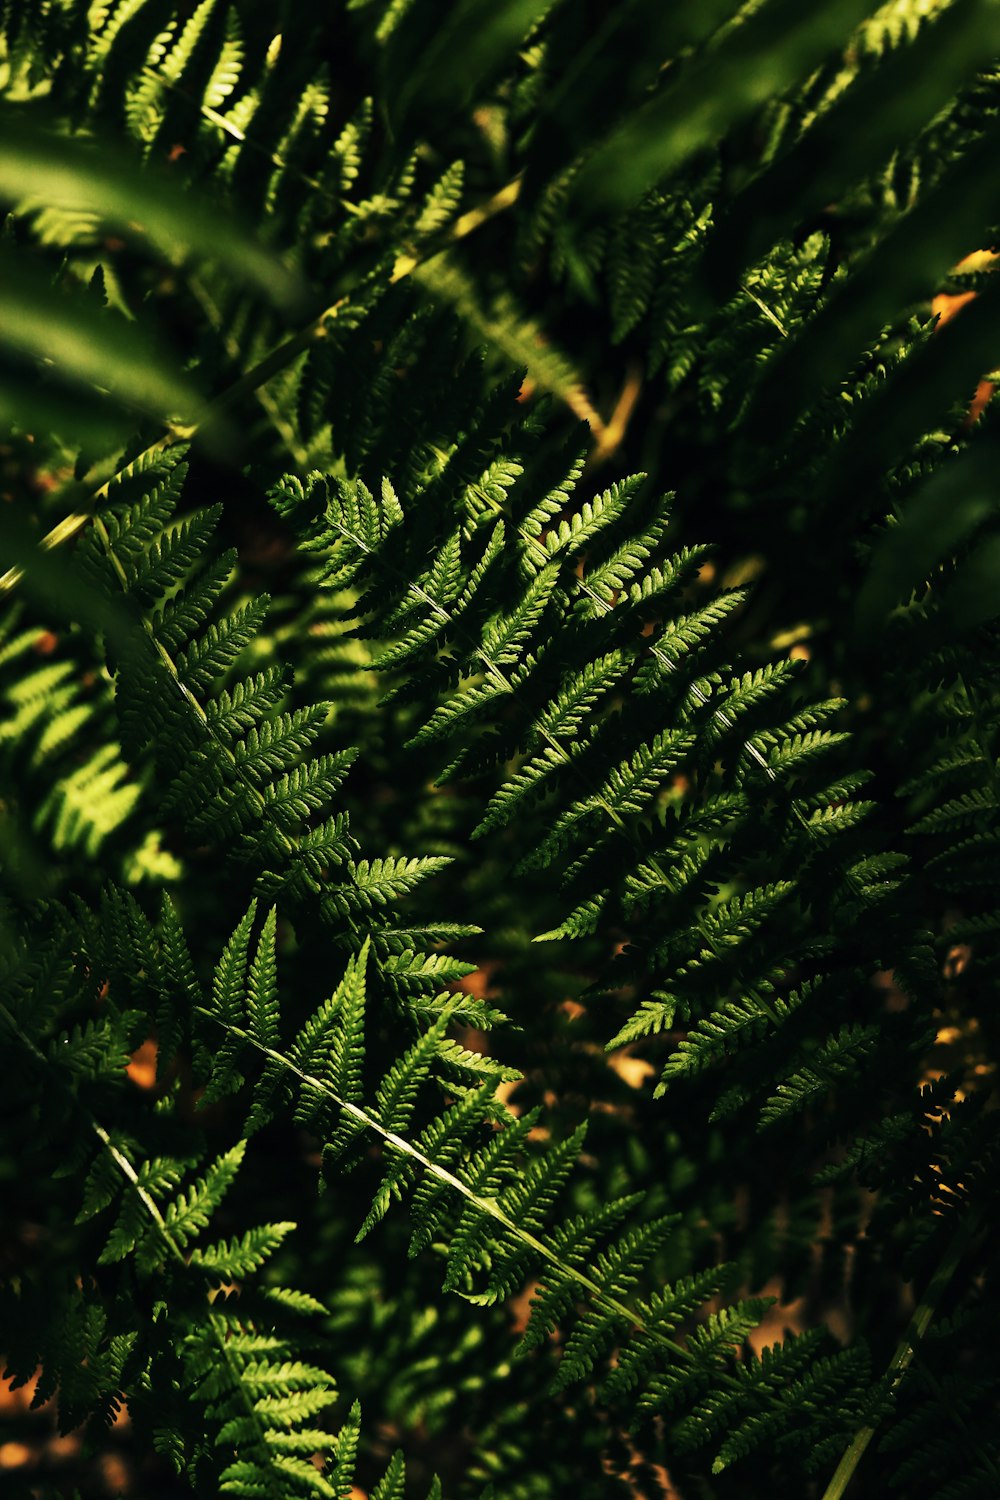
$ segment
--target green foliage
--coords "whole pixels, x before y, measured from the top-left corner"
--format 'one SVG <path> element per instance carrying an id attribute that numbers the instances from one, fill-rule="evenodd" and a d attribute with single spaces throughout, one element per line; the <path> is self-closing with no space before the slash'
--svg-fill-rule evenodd
<path id="1" fill-rule="evenodd" d="M 124 1454 L 127 1493 L 401 1499 L 412 1494 L 594 1500 L 617 1494 L 987 1497 L 1000 1483 L 995 1415 L 998 750 L 995 195 L 1000 10 L 994 1 L 660 6 L 356 0 L 329 13 L 178 0 L 0 4 L 0 414 L 0 700 L 0 1045 L 9 1064 L 1 1110 L 0 1359 L 15 1389 L 35 1379 L 24 1435 L 52 1409 L 73 1456 L 29 1492 L 105 1494 L 109 1445 Z"/>

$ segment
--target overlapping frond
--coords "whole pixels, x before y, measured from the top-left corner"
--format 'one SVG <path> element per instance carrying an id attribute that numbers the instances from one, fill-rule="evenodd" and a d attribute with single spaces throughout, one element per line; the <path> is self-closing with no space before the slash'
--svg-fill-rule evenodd
<path id="1" fill-rule="evenodd" d="M 178 924 L 166 922 L 155 938 L 132 901 L 107 908 L 104 924 L 81 910 L 79 921 L 59 912 L 20 941 L 5 929 L 5 1000 L 0 1016 L 5 1048 L 20 1059 L 28 1098 L 43 1078 L 49 1095 L 40 1123 L 45 1138 L 72 1142 L 62 1174 L 75 1182 L 77 1224 L 88 1230 L 93 1259 L 73 1282 L 61 1287 L 21 1278 L 3 1287 L 5 1374 L 17 1386 L 38 1375 L 32 1399 L 36 1407 L 56 1395 L 63 1432 L 95 1418 L 111 1423 L 127 1397 L 130 1415 L 156 1449 L 190 1480 L 211 1471 L 218 1493 L 278 1499 L 294 1492 L 340 1498 L 352 1480 L 357 1442 L 358 1408 L 337 1433 L 322 1421 L 336 1400 L 335 1382 L 322 1366 L 300 1355 L 294 1320 L 324 1314 L 315 1297 L 260 1279 L 260 1271 L 297 1226 L 289 1222 L 261 1223 L 221 1238 L 215 1226 L 247 1150 L 242 1139 L 210 1160 L 179 1121 L 175 1089 L 164 1095 L 146 1120 L 108 1130 L 93 1111 L 121 1089 L 130 1040 L 142 1022 L 141 1011 L 124 1009 L 128 997 L 139 1003 L 159 984 L 175 984 L 180 942 Z M 247 967 L 244 927 L 217 966 L 215 1000 L 235 1013 L 245 998 L 256 1038 L 269 1033 L 261 1014 L 274 1002 L 273 921 L 269 922 Z M 95 993 L 98 974 L 115 996 L 111 1006 L 81 1027 L 62 1024 Z M 385 1482 L 401 1484 L 403 1469 L 397 1454 Z"/>
<path id="2" fill-rule="evenodd" d="M 993 267 L 1000 7 L 988 0 L 595 6 L 459 0 L 446 14 L 398 0 L 269 13 L 219 0 L 0 3 L 2 257 L 3 597 L 24 584 L 28 605 L 1 628 L 0 1003 L 9 1163 L 28 1162 L 3 1247 L 0 1334 L 14 1378 L 58 1398 L 64 1427 L 130 1410 L 139 1439 L 202 1493 L 347 1498 L 355 1481 L 358 1415 L 327 1420 L 344 1370 L 377 1401 L 378 1431 L 357 1480 L 375 1500 L 402 1500 L 404 1467 L 382 1438 L 433 1444 L 452 1420 L 451 1479 L 466 1494 L 488 1473 L 509 1500 L 638 1491 L 655 1462 L 679 1490 L 845 1491 L 865 1454 L 869 1488 L 940 1500 L 997 1492 L 994 1235 L 997 917 L 995 369 L 1000 300 Z M 326 1190 L 294 1237 L 286 1197 L 318 1165 Z M 185 364 L 152 350 L 155 322 L 187 343 Z M 510 1068 L 493 1035 L 514 1014 Z M 145 887 L 171 887 L 154 922 Z M 427 915 L 431 879 L 448 920 Z M 512 1320 L 524 1361 L 508 1366 Z"/>
<path id="3" fill-rule="evenodd" d="M 199 566 L 216 517 L 210 509 L 176 520 L 173 511 L 186 469 L 176 448 L 158 459 L 122 472 L 111 488 L 108 509 L 95 521 L 85 541 L 87 566 L 107 588 L 125 596 L 137 613 L 135 630 L 116 663 L 115 686 L 124 747 L 134 761 L 151 752 L 165 786 L 161 806 L 200 839 L 251 866 L 259 893 L 308 905 L 322 921 L 362 942 L 368 932 L 392 992 L 403 996 L 433 993 L 471 967 L 407 941 L 381 914 L 448 862 L 438 858 L 359 859 L 345 813 L 329 811 L 357 753 L 351 748 L 314 753 L 329 713 L 328 703 L 286 708 L 288 677 L 276 661 L 257 671 L 240 671 L 241 660 L 259 633 L 269 602 L 264 596 L 229 605 L 225 596 L 232 554 Z"/>
<path id="4" fill-rule="evenodd" d="M 316 473 L 305 484 L 286 476 L 271 498 L 298 525 L 337 587 L 360 587 L 361 632 L 385 641 L 368 666 L 437 688 L 437 706 L 412 722 L 411 746 L 446 745 L 441 780 L 490 771 L 499 781 L 472 836 L 487 836 L 531 816 L 544 822 L 532 845 L 518 849 L 520 871 L 552 866 L 566 889 L 571 913 L 548 937 L 583 936 L 624 926 L 634 944 L 618 967 L 622 980 L 644 975 L 650 994 L 611 1045 L 689 1027 L 663 1071 L 663 1082 L 724 1065 L 731 1079 L 719 1107 L 725 1114 L 755 1098 L 763 1124 L 800 1111 L 843 1079 L 856 1083 L 877 1060 L 879 1027 L 851 1007 L 859 970 L 883 967 L 898 923 L 902 872 L 890 863 L 876 879 L 867 879 L 861 831 L 874 804 L 857 796 L 866 778 L 844 767 L 845 734 L 835 727 L 843 699 L 808 702 L 796 688 L 794 664 L 786 660 L 736 672 L 721 661 L 732 620 L 746 607 L 745 590 L 708 595 L 697 580 L 706 553 L 697 547 L 664 556 L 665 505 L 641 507 L 640 479 L 616 485 L 572 515 L 572 477 L 547 501 L 529 508 L 516 483 L 486 510 L 454 495 L 454 521 L 434 549 L 387 481 L 378 499 L 361 482 L 329 481 Z M 821 997 L 829 1025 L 804 1070 L 798 1037 Z"/>

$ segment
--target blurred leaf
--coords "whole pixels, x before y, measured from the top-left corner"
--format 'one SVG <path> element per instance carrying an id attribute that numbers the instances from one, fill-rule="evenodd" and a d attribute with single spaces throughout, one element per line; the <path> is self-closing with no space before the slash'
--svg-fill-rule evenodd
<path id="1" fill-rule="evenodd" d="M 788 89 L 849 39 L 852 28 L 874 8 L 870 0 L 832 0 L 821 7 L 802 6 L 799 0 L 772 0 L 732 26 L 724 38 L 701 57 L 680 69 L 675 83 L 670 82 L 624 122 L 584 165 L 573 186 L 574 207 L 581 216 L 590 217 L 623 209 L 701 149 L 714 144 L 761 105 Z"/>
<path id="2" fill-rule="evenodd" d="M 0 110 L 0 197 L 16 203 L 36 203 L 68 213 L 95 213 L 106 226 L 130 234 L 141 233 L 171 258 L 191 254 L 217 262 L 240 281 L 258 288 L 281 305 L 296 305 L 301 299 L 300 281 L 227 210 L 197 194 L 169 175 L 144 167 L 108 143 L 72 137 L 51 128 L 42 128 L 26 111 Z"/>
<path id="3" fill-rule="evenodd" d="M 769 365 L 743 419 L 748 431 L 787 426 L 802 407 L 803 392 L 818 396 L 823 389 L 844 377 L 864 347 L 900 309 L 928 295 L 938 279 L 979 240 L 996 214 L 995 160 L 1000 140 L 1000 126 L 994 125 L 908 214 L 902 217 L 796 340 L 784 344 Z M 995 362 L 996 344 L 962 364 L 957 349 L 973 335 L 963 320 L 964 333 L 957 342 L 944 343 L 957 319 L 935 339 L 935 352 L 928 365 L 937 368 L 946 349 L 955 348 L 959 363 L 949 367 L 947 379 L 935 379 L 934 389 L 951 396 Z M 933 421 L 945 403 L 927 387 L 920 409 Z M 892 450 L 884 443 L 880 447 L 887 461 Z M 981 297 L 976 321 L 990 313 L 983 313 Z M 891 386 L 906 376 L 905 372 L 894 377 Z"/>
<path id="4" fill-rule="evenodd" d="M 595 436 L 599 436 L 604 424 L 588 397 L 582 376 L 570 359 L 534 321 L 525 314 L 508 291 L 504 290 L 487 305 L 474 279 L 467 273 L 454 255 L 440 254 L 422 263 L 413 275 L 436 301 L 453 309 L 477 337 L 486 341 L 516 369 L 522 370 L 539 389 L 550 392 L 563 401 L 576 416 L 589 423 Z"/>
<path id="5" fill-rule="evenodd" d="M 601 136 L 655 84 L 664 65 L 684 49 L 708 37 L 737 8 L 736 0 L 701 0 L 697 7 L 664 7 L 659 0 L 621 0 L 594 26 L 592 16 L 577 7 L 565 7 L 555 18 L 550 49 L 557 68 L 554 84 L 541 100 L 525 180 L 525 202 L 569 163 L 577 153 Z"/>
<path id="6" fill-rule="evenodd" d="M 38 432 L 101 451 L 123 446 L 134 424 L 134 413 L 122 410 L 106 399 L 79 389 L 60 388 L 34 371 L 18 367 L 17 361 L 0 359 L 0 429 L 16 429 L 27 433 Z"/>
<path id="7" fill-rule="evenodd" d="M 974 551 L 960 563 L 955 576 L 945 592 L 942 602 L 944 610 L 955 629 L 966 630 L 1000 616 L 1000 535 L 991 535 L 977 544 Z"/>
<path id="8" fill-rule="evenodd" d="M 48 616 L 54 615 L 69 623 L 77 623 L 106 636 L 109 642 L 121 647 L 133 640 L 138 626 L 122 603 L 111 598 L 84 574 L 64 548 L 54 549 L 59 534 L 56 527 L 46 543 L 41 543 L 35 529 L 13 505 L 0 506 L 0 546 L 5 565 L 24 571 L 19 580 L 21 590 L 34 599 Z"/>
<path id="9" fill-rule="evenodd" d="M 953 554 L 976 528 L 1000 510 L 1000 448 L 994 443 L 982 443 L 971 448 L 930 477 L 906 502 L 900 521 L 887 530 L 874 549 L 867 576 L 858 598 L 855 623 L 859 636 L 872 635 L 892 609 L 922 583 L 934 567 Z M 994 558 L 992 577 L 995 595 L 1000 578 L 1000 563 Z M 978 576 L 974 568 L 969 577 L 970 588 Z M 999 599 L 994 612 L 1000 612 Z"/>
<path id="10" fill-rule="evenodd" d="M 94 393 L 106 393 L 127 410 L 146 412 L 164 423 L 205 421 L 203 397 L 166 351 L 159 350 L 151 327 L 106 314 L 93 300 L 55 289 L 41 270 L 29 264 L 26 251 L 8 247 L 0 250 L 0 344 L 17 355 L 34 360 L 57 377 L 51 385 L 23 386 L 0 373 L 0 412 L 25 431 L 48 429 L 75 440 L 100 444 L 121 431 L 113 411 L 102 412 Z M 273 254 L 261 246 L 230 214 L 190 193 L 177 181 L 149 170 L 108 146 L 39 127 L 29 111 L 0 110 L 0 195 L 27 211 L 36 204 L 65 214 L 92 213 L 109 229 L 141 234 L 173 259 L 193 253 L 213 259 L 240 281 L 254 285 L 279 302 L 290 304 L 298 298 L 298 281 Z M 59 391 L 58 382 L 75 382 L 89 391 L 76 410 L 73 392 Z M 218 439 L 222 432 L 216 420 L 208 436 Z"/>
<path id="11" fill-rule="evenodd" d="M 841 443 L 836 458 L 825 471 L 819 504 L 837 507 L 838 523 L 845 523 L 853 505 L 869 503 L 893 465 L 925 433 L 942 420 L 957 399 L 971 401 L 979 377 L 994 364 L 1000 343 L 1000 278 L 899 365 L 884 386 L 866 402 L 857 422 Z"/>
<path id="12" fill-rule="evenodd" d="M 70 291 L 55 289 L 47 275 L 26 263 L 26 258 L 3 246 L 0 250 L 0 338 L 6 346 L 56 369 L 59 375 L 110 393 L 127 406 L 164 419 L 193 420 L 202 398 L 166 355 L 157 353 L 151 329 L 109 314 L 92 301 Z"/>
<path id="13" fill-rule="evenodd" d="M 996 0 L 957 0 L 939 16 L 928 18 L 911 45 L 897 47 L 867 76 L 855 81 L 781 158 L 762 172 L 732 203 L 706 240 L 705 276 L 718 301 L 734 294 L 741 270 L 757 261 L 771 245 L 880 166 L 900 143 L 909 143 L 978 68 L 1000 52 L 1000 3 Z"/>
<path id="14" fill-rule="evenodd" d="M 436 124 L 474 99 L 507 62 L 526 36 L 552 7 L 552 0 L 459 0 L 444 19 L 436 8 L 415 6 L 406 13 L 390 41 L 385 62 L 386 79 L 393 120 L 397 125 L 413 110 Z"/>

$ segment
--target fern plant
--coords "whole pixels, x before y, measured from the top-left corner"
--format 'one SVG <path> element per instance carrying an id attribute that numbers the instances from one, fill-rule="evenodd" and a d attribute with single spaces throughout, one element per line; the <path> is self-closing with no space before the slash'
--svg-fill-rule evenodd
<path id="1" fill-rule="evenodd" d="M 4 1225 L 0 1233 L 0 1463 L 24 1495 L 501 1496 L 524 1500 L 577 1495 L 989 1497 L 1000 1483 L 994 1336 L 996 855 L 995 145 L 997 0 L 681 6 L 353 1 L 324 15 L 200 0 L 29 1 L 0 7 L 2 514 L 0 799 Z"/>

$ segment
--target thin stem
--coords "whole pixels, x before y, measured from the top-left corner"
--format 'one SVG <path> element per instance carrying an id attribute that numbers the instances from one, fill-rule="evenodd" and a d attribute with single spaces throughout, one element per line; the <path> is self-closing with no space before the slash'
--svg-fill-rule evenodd
<path id="1" fill-rule="evenodd" d="M 171 1258 L 186 1268 L 187 1260 L 183 1251 L 170 1231 L 157 1203 L 141 1183 L 131 1162 L 116 1146 L 107 1132 L 95 1118 L 90 1118 L 91 1127 L 111 1156 L 119 1170 L 131 1185 L 152 1219 L 161 1238 L 168 1248 Z M 241 1372 L 231 1356 L 229 1331 L 224 1321 L 208 1307 L 207 1318 L 217 1348 L 220 1361 L 226 1366 L 233 1388 L 238 1392 L 247 1416 L 253 1421 L 261 1447 L 267 1449 L 266 1425 L 256 1407 L 241 1377 Z"/>
<path id="2" fill-rule="evenodd" d="M 132 1164 L 114 1143 L 109 1134 L 96 1119 L 90 1119 L 92 1129 L 109 1153 L 122 1175 L 126 1177 L 155 1224 L 173 1259 L 186 1267 L 186 1262 L 183 1252 L 175 1239 L 171 1234 L 159 1207 L 147 1189 L 142 1185 Z"/>
<path id="3" fill-rule="evenodd" d="M 741 288 L 749 299 L 753 301 L 765 317 L 775 326 L 782 337 L 788 338 L 788 331 L 777 316 L 745 282 L 741 282 Z"/>
<path id="4" fill-rule="evenodd" d="M 914 1358 L 917 1347 L 925 1335 L 935 1315 L 938 1305 L 979 1225 L 978 1214 L 971 1210 L 959 1225 L 937 1269 L 932 1277 L 888 1366 L 885 1376 L 890 1397 L 896 1394 Z M 876 1426 L 866 1426 L 853 1437 L 823 1495 L 821 1500 L 840 1500 L 845 1493 L 876 1431 Z"/>
<path id="5" fill-rule="evenodd" d="M 641 367 L 632 363 L 628 369 L 616 404 L 610 418 L 597 435 L 597 442 L 588 462 L 588 467 L 592 469 L 608 461 L 623 441 L 631 418 L 642 390 L 642 378 Z"/>
<path id="6" fill-rule="evenodd" d="M 114 1143 L 110 1135 L 97 1119 L 74 1100 L 90 1128 L 135 1192 L 152 1220 L 172 1259 L 186 1270 L 187 1260 L 182 1249 L 170 1231 L 156 1201 L 142 1184 L 131 1162 Z M 231 1380 L 256 1428 L 260 1444 L 266 1448 L 266 1433 L 265 1426 L 232 1358 L 229 1346 L 229 1332 L 224 1322 L 209 1308 L 207 1316 L 221 1362 L 226 1366 Z M 0 1000 L 0 1015 L 17 1035 L 22 1045 L 47 1068 L 51 1066 L 49 1058 L 23 1030 L 5 1004 Z"/>
<path id="7" fill-rule="evenodd" d="M 566 1265 L 548 1245 L 510 1216 L 496 1198 L 480 1196 L 456 1175 L 429 1157 L 410 1141 L 388 1129 L 374 1116 L 359 1106 L 341 1097 L 323 1080 L 304 1071 L 285 1055 L 203 1006 L 195 1006 L 195 1011 L 257 1050 L 316 1092 L 331 1100 L 342 1112 L 377 1134 L 397 1151 L 418 1164 L 429 1174 L 458 1193 L 480 1212 L 494 1220 L 541 1259 L 589 1293 L 594 1300 L 627 1321 L 633 1327 L 643 1328 L 642 1319 L 632 1307 L 607 1293 L 583 1271 Z M 651 1328 L 649 1332 L 675 1355 L 689 1362 L 694 1358 L 684 1346 Z"/>

